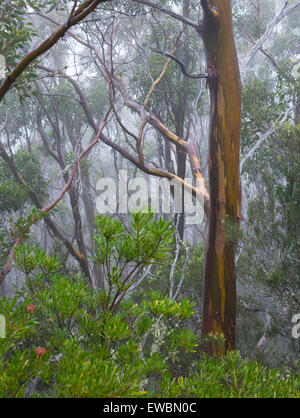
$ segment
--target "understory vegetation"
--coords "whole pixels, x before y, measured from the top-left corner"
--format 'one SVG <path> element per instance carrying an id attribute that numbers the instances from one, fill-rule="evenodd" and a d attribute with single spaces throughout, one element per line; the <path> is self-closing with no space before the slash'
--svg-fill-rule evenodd
<path id="1" fill-rule="evenodd" d="M 98 233 L 95 237 L 96 249 L 95 262 L 104 264 L 112 258 L 115 266 L 105 272 L 106 291 L 93 290 L 79 274 L 72 276 L 64 275 L 58 259 L 55 255 L 49 256 L 42 250 L 29 245 L 19 246 L 16 252 L 16 266 L 25 276 L 26 285 L 13 296 L 0 298 L 0 310 L 5 316 L 7 321 L 6 338 L 0 341 L 0 397 L 202 397 L 300 397 L 300 374 L 287 369 L 283 370 L 270 369 L 256 362 L 243 359 L 238 351 L 230 352 L 224 357 L 205 355 L 205 344 L 218 344 L 222 337 L 213 335 L 201 340 L 194 326 L 194 303 L 184 297 L 178 302 L 157 290 L 147 291 L 139 302 L 135 302 L 128 292 L 135 282 L 133 271 L 140 265 L 152 262 L 161 263 L 171 256 L 167 248 L 171 245 L 172 228 L 168 222 L 152 220 L 152 215 L 137 213 L 133 217 L 129 233 L 124 237 L 124 228 L 120 222 L 102 216 L 97 218 Z M 159 241 L 157 247 L 152 246 Z"/>

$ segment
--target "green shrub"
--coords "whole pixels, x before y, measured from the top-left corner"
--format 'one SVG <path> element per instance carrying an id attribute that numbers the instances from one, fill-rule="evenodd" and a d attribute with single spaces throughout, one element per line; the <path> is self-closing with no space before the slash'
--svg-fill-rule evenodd
<path id="1" fill-rule="evenodd" d="M 171 241 L 170 225 L 161 221 L 154 222 L 150 215 L 135 214 L 131 225 L 128 239 L 119 223 L 108 217 L 98 217 L 97 222 L 99 229 L 96 237 L 97 253 L 94 261 L 107 263 L 105 291 L 94 289 L 80 276 L 71 277 L 62 275 L 58 259 L 47 255 L 43 250 L 29 246 L 20 246 L 16 251 L 16 267 L 26 275 L 26 285 L 11 298 L 4 297 L 0 298 L 0 313 L 6 317 L 6 338 L 0 339 L 0 397 L 256 397 L 300 397 L 300 377 L 285 376 L 277 371 L 266 368 L 257 363 L 241 360 L 238 352 L 229 353 L 226 357 L 207 357 L 200 351 L 201 343 L 199 336 L 186 327 L 193 316 L 193 303 L 184 297 L 179 303 L 163 295 L 158 291 L 151 291 L 144 294 L 143 300 L 137 302 L 129 297 L 124 281 L 133 269 L 151 262 L 161 263 L 166 259 Z M 111 303 L 117 296 L 123 299 L 117 304 Z M 153 246 L 153 242 L 159 238 L 161 245 Z M 130 266 L 126 273 L 124 266 L 128 261 Z M 127 281 L 134 283 L 135 278 Z"/>

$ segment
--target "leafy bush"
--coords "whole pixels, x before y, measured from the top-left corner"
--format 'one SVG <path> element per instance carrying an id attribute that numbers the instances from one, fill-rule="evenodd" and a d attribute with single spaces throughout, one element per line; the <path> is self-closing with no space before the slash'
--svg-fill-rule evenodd
<path id="1" fill-rule="evenodd" d="M 4 297 L 0 299 L 0 311 L 6 318 L 7 337 L 0 340 L 0 397 L 254 397 L 300 397 L 300 377 L 285 376 L 276 371 L 240 359 L 238 352 L 230 353 L 225 357 L 207 357 L 200 351 L 201 342 L 199 336 L 185 326 L 193 315 L 193 303 L 184 298 L 179 302 L 162 295 L 159 291 L 149 291 L 139 303 L 131 300 L 126 292 L 124 280 L 133 269 L 152 262 L 161 262 L 166 259 L 171 241 L 170 224 L 160 221 L 154 222 L 149 214 L 135 214 L 127 236 L 118 222 L 108 217 L 97 218 L 98 234 L 95 238 L 97 249 L 95 261 L 106 264 L 106 289 L 101 291 L 90 287 L 88 283 L 79 276 L 71 277 L 62 275 L 58 259 L 47 255 L 43 250 L 28 245 L 19 247 L 16 251 L 16 267 L 26 275 L 26 285 L 11 298 Z M 118 305 L 106 302 L 115 300 L 116 294 L 124 296 Z M 161 246 L 152 246 L 161 237 Z M 127 266 L 129 262 L 129 273 L 123 275 Z M 187 366 L 182 367 L 183 355 Z"/>
<path id="2" fill-rule="evenodd" d="M 191 304 L 186 300 L 177 303 L 157 293 L 150 293 L 139 305 L 128 301 L 121 304 L 119 313 L 113 314 L 101 306 L 102 294 L 92 289 L 81 279 L 74 280 L 56 273 L 57 262 L 48 258 L 48 266 L 43 265 L 44 273 L 38 273 L 26 290 L 19 292 L 13 299 L 1 298 L 0 311 L 5 315 L 7 323 L 7 338 L 0 340 L 0 397 L 22 397 L 26 396 L 43 397 L 110 397 L 114 396 L 131 397 L 300 397 L 300 378 L 286 377 L 275 370 L 266 369 L 257 363 L 241 361 L 237 352 L 228 354 L 226 358 L 201 356 L 201 360 L 196 361 L 198 337 L 190 331 L 177 325 L 193 314 Z M 191 367 L 180 376 L 169 371 L 178 368 L 182 353 L 190 353 Z"/>
<path id="3" fill-rule="evenodd" d="M 7 323 L 7 337 L 0 342 L 0 366 L 2 370 L 0 378 L 0 397 L 21 397 L 27 395 L 34 377 L 38 377 L 38 384 L 32 396 L 86 397 L 125 396 L 144 396 L 146 386 L 157 386 L 157 378 L 168 369 L 168 359 L 164 357 L 169 350 L 178 350 L 177 359 L 180 351 L 192 351 L 197 345 L 197 337 L 188 330 L 180 330 L 179 335 L 174 335 L 172 322 L 179 322 L 192 315 L 192 305 L 185 299 L 180 304 L 152 291 L 139 305 L 126 300 L 121 304 L 118 313 L 113 313 L 105 307 L 106 299 L 104 292 L 91 289 L 83 279 L 66 277 L 61 276 L 57 271 L 58 266 L 55 258 L 48 257 L 40 250 L 34 251 L 30 248 L 18 249 L 18 263 L 23 258 L 27 286 L 12 299 L 4 298 L 0 299 L 0 312 L 5 316 Z M 158 322 L 166 331 L 161 343 L 156 339 Z M 39 354 L 38 348 L 44 348 L 45 353 Z M 35 263 L 34 273 L 31 269 Z"/>

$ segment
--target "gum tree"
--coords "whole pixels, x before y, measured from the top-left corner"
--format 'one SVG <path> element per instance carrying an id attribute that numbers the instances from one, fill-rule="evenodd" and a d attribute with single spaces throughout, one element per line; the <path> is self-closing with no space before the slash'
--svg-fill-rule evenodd
<path id="1" fill-rule="evenodd" d="M 238 62 L 232 27 L 231 1 L 215 0 L 213 6 L 206 0 L 201 1 L 204 13 L 204 20 L 199 30 L 204 42 L 209 76 L 208 81 L 210 92 L 211 106 L 209 144 L 209 177 L 211 209 L 210 213 L 204 277 L 203 333 L 224 334 L 225 338 L 225 347 L 221 347 L 221 352 L 235 348 L 236 288 L 235 255 L 235 243 L 226 239 L 226 224 L 239 222 L 239 200 L 240 196 L 239 175 L 240 132 L 241 110 L 241 89 Z"/>
<path id="2" fill-rule="evenodd" d="M 224 352 L 228 349 L 233 349 L 235 345 L 235 264 L 234 243 L 226 240 L 225 226 L 227 222 L 237 222 L 238 217 L 239 183 L 239 147 L 240 125 L 240 86 L 238 64 L 233 36 L 231 16 L 231 1 L 216 1 L 201 0 L 204 18 L 200 24 L 193 22 L 188 18 L 177 14 L 156 3 L 140 0 L 133 0 L 133 2 L 140 3 L 157 9 L 194 28 L 204 41 L 207 64 L 207 73 L 198 76 L 206 79 L 210 91 L 211 107 L 209 145 L 209 187 L 210 197 L 206 199 L 206 212 L 209 218 L 209 227 L 205 266 L 205 290 L 204 301 L 203 334 L 224 334 L 226 343 L 218 351 Z M 104 1 L 87 1 L 78 6 L 76 1 L 67 22 L 59 27 L 49 38 L 24 58 L 6 78 L 0 89 L 1 100 L 27 66 L 42 54 L 51 48 L 67 31 Z M 150 115 L 147 121 L 168 140 L 188 154 L 194 178 L 203 179 L 198 158 L 192 144 L 188 144 L 182 139 L 164 127 L 160 121 Z M 130 108 L 139 113 L 142 109 L 129 99 L 120 80 L 112 75 L 108 75 L 109 82 L 122 94 Z M 145 169 L 143 157 L 138 160 L 129 159 L 149 174 L 170 178 L 170 174 L 158 169 Z M 97 136 L 96 144 L 99 138 L 114 148 L 126 158 L 128 157 L 110 141 L 106 141 L 101 129 Z M 57 202 L 42 208 L 49 211 Z M 86 257 L 79 254 L 79 262 L 82 264 Z M 69 188 L 73 172 L 67 184 Z M 1 146 L 1 152 L 5 155 L 5 150 Z M 212 344 L 210 351 L 216 350 Z M 17 171 L 14 176 L 18 179 Z"/>
<path id="3" fill-rule="evenodd" d="M 223 334 L 226 342 L 220 346 L 211 344 L 210 352 L 223 352 L 235 348 L 236 285 L 235 260 L 235 241 L 229 237 L 228 228 L 236 228 L 240 220 L 239 205 L 240 196 L 239 165 L 241 99 L 239 70 L 232 25 L 232 6 L 230 0 L 201 0 L 196 3 L 203 11 L 203 22 L 195 22 L 185 15 L 180 15 L 164 6 L 166 2 L 153 2 L 146 0 L 133 0 L 129 2 L 114 2 L 110 7 L 117 7 L 113 12 L 118 12 L 119 6 L 137 3 L 153 8 L 193 28 L 203 41 L 207 64 L 206 74 L 199 74 L 197 78 L 206 78 L 210 94 L 209 171 L 209 194 L 205 192 L 205 201 L 209 227 L 206 250 L 204 289 L 203 334 Z M 111 140 L 102 132 L 106 122 L 99 127 L 90 111 L 78 85 L 72 83 L 80 99 L 80 103 L 96 138 L 80 156 L 76 162 L 64 189 L 60 196 L 67 191 L 70 186 L 79 162 L 99 140 L 106 144 L 147 174 L 173 179 L 174 174 L 160 167 L 149 165 L 143 154 L 142 143 L 144 127 L 148 124 L 168 141 L 188 156 L 191 168 L 195 179 L 203 180 L 202 170 L 194 143 L 188 143 L 165 126 L 149 109 L 148 100 L 159 78 L 154 82 L 144 103 L 139 103 L 132 98 L 120 74 L 115 74 L 107 64 L 90 38 L 85 40 L 69 29 L 95 9 L 102 1 L 87 1 L 78 5 L 74 2 L 74 7 L 68 19 L 64 25 L 57 24 L 57 30 L 42 44 L 23 59 L 10 74 L 0 88 L 0 100 L 12 86 L 24 69 L 42 54 L 47 51 L 66 33 L 87 48 L 97 63 L 110 87 L 112 95 L 117 93 L 122 98 L 125 105 L 142 118 L 139 135 L 135 137 L 138 157 L 132 154 L 119 144 Z M 22 183 L 23 179 L 19 176 L 17 168 L 7 156 L 4 148 L 0 146 L 2 158 L 6 160 L 16 180 Z M 77 251 L 65 241 L 70 252 L 79 262 L 84 272 L 86 258 L 82 250 Z M 263 36 L 251 54 L 250 59 L 262 46 Z M 49 211 L 56 205 L 57 200 L 41 209 Z M 184 67 L 177 59 L 185 76 L 191 76 Z M 49 15 L 45 17 L 56 25 L 55 19 Z M 39 207 L 39 203 L 32 194 L 32 201 Z M 109 110 L 114 111 L 114 99 Z M 167 58 L 174 59 L 169 53 Z M 162 70 L 161 77 L 165 76 Z"/>
<path id="4" fill-rule="evenodd" d="M 210 95 L 209 169 L 209 192 L 210 196 L 209 225 L 205 259 L 204 280 L 203 335 L 222 335 L 226 338 L 224 344 L 210 344 L 209 352 L 224 352 L 235 348 L 236 302 L 235 243 L 226 237 L 226 226 L 238 223 L 240 218 L 239 210 L 240 192 L 239 169 L 240 139 L 241 109 L 241 88 L 238 61 L 234 38 L 232 22 L 232 9 L 231 0 L 201 0 L 204 18 L 202 22 L 198 24 L 145 0 L 135 0 L 136 2 L 146 4 L 156 8 L 193 27 L 201 37 L 204 43 L 207 66 L 207 74 L 202 76 L 207 79 Z"/>

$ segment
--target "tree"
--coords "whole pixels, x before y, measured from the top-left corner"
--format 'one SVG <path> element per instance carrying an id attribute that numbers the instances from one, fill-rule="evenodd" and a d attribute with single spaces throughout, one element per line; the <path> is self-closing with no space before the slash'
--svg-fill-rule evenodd
<path id="1" fill-rule="evenodd" d="M 79 210 L 72 182 L 80 162 L 100 140 L 147 174 L 177 180 L 198 195 L 198 191 L 185 183 L 179 170 L 176 174 L 167 168 L 148 163 L 143 147 L 143 141 L 146 127 L 151 127 L 169 143 L 176 148 L 177 154 L 183 153 L 181 168 L 185 168 L 186 154 L 189 158 L 191 171 L 195 180 L 203 184 L 201 193 L 205 200 L 205 208 L 209 226 L 206 252 L 204 280 L 203 334 L 224 334 L 225 344 L 220 349 L 211 344 L 210 351 L 223 353 L 235 347 L 236 307 L 235 239 L 227 232 L 232 228 L 238 228 L 240 217 L 239 147 L 241 109 L 241 98 L 239 70 L 232 25 L 232 6 L 230 0 L 220 1 L 201 0 L 203 20 L 200 24 L 191 20 L 187 10 L 181 15 L 166 7 L 164 3 L 156 3 L 146 0 L 134 0 L 120 4 L 112 3 L 111 22 L 104 32 L 97 18 L 91 20 L 102 37 L 102 44 L 87 24 L 82 32 L 73 32 L 69 29 L 94 10 L 102 1 L 86 1 L 77 7 L 77 2 L 70 2 L 72 9 L 67 22 L 63 25 L 59 24 L 53 16 L 37 13 L 57 26 L 57 30 L 44 42 L 25 57 L 10 74 L 0 88 L 0 99 L 4 96 L 27 66 L 56 43 L 66 33 L 88 50 L 91 58 L 107 83 L 110 96 L 109 110 L 99 128 L 99 122 L 94 116 L 80 87 L 72 77 L 64 75 L 74 88 L 87 120 L 95 136 L 87 148 L 81 150 L 70 174 L 64 172 L 65 186 L 57 198 L 51 203 L 43 208 L 33 190 L 29 190 L 28 195 L 37 207 L 45 211 L 51 210 L 62 198 L 67 191 L 70 195 L 75 223 L 78 227 L 76 236 L 78 251 L 57 229 L 49 217 L 45 218 L 52 232 L 61 238 L 70 252 L 78 261 L 83 272 L 93 281 L 89 268 L 87 255 L 83 237 Z M 128 88 L 126 78 L 114 63 L 116 52 L 114 37 L 119 23 L 116 17 L 116 12 L 127 13 L 133 9 L 134 3 L 155 9 L 191 28 L 204 40 L 207 68 L 205 74 L 191 75 L 186 69 L 187 61 L 182 62 L 167 52 L 168 59 L 159 75 L 153 82 L 142 104 Z M 149 106 L 149 98 L 159 83 L 172 59 L 179 64 L 185 76 L 206 79 L 210 94 L 209 175 L 209 193 L 204 183 L 204 175 L 195 143 L 189 142 L 182 138 L 183 126 L 182 120 L 173 132 Z M 132 153 L 119 142 L 112 141 L 104 131 L 109 116 L 113 116 L 121 127 L 135 142 Z M 131 132 L 123 122 L 117 104 L 121 101 L 139 117 L 138 135 Z M 0 145 L 1 156 L 5 160 L 17 181 L 28 189 L 28 185 L 20 175 L 12 157 L 8 155 L 4 147 Z M 251 59 L 258 50 L 264 52 L 262 44 L 280 20 L 276 19 L 258 41 L 247 60 Z M 62 170 L 66 169 L 65 161 L 58 158 Z M 52 69 L 45 69 L 40 64 L 39 69 L 53 74 Z M 40 134 L 43 128 L 40 124 Z M 288 9 L 280 17 L 287 13 Z"/>
<path id="2" fill-rule="evenodd" d="M 206 1 L 201 1 L 204 12 L 204 20 L 200 30 L 205 45 L 209 78 L 208 82 L 210 90 L 211 104 L 211 114 L 209 148 L 210 215 L 209 222 L 208 240 L 206 252 L 204 284 L 203 333 L 224 334 L 226 342 L 221 351 L 235 349 L 236 302 L 235 244 L 226 238 L 226 222 L 237 223 L 239 218 L 239 199 L 240 195 L 239 174 L 240 133 L 241 113 L 241 89 L 237 56 L 233 34 L 231 11 L 231 1 L 214 1 L 214 8 Z"/>
<path id="3" fill-rule="evenodd" d="M 210 348 L 211 352 L 217 351 L 222 353 L 235 348 L 236 302 L 235 243 L 226 238 L 226 224 L 230 223 L 237 224 L 240 216 L 239 209 L 240 192 L 239 169 L 241 106 L 241 89 L 238 62 L 233 33 L 231 1 L 215 1 L 211 3 L 207 0 L 202 0 L 201 3 L 204 14 L 203 22 L 195 28 L 204 41 L 207 65 L 207 82 L 209 87 L 211 104 L 209 144 L 209 188 L 210 198 L 209 225 L 204 274 L 203 334 L 224 334 L 226 344 L 222 347 L 211 344 Z M 138 3 L 154 4 L 142 0 Z"/>
<path id="4" fill-rule="evenodd" d="M 209 225 L 205 264 L 204 281 L 203 334 L 223 334 L 225 338 L 225 346 L 216 348 L 212 344 L 210 348 L 211 352 L 217 351 L 224 352 L 235 348 L 236 302 L 235 243 L 228 240 L 226 236 L 226 223 L 238 223 L 240 214 L 239 209 L 240 192 L 239 169 L 241 106 L 241 89 L 238 62 L 233 33 L 231 9 L 231 1 L 214 1 L 212 6 L 208 0 L 201 1 L 204 14 L 204 18 L 197 31 L 203 39 L 205 47 L 207 64 L 207 79 L 210 92 L 211 107 L 209 145 L 209 184 L 210 200 Z"/>
<path id="5" fill-rule="evenodd" d="M 235 302 L 236 298 L 235 279 L 235 261 L 234 242 L 226 242 L 226 235 L 225 226 L 226 222 L 237 222 L 239 214 L 238 210 L 239 190 L 239 156 L 240 110 L 241 106 L 238 64 L 233 36 L 231 16 L 231 1 L 221 2 L 216 0 L 213 5 L 208 1 L 201 1 L 204 16 L 203 22 L 199 25 L 192 22 L 186 17 L 178 18 L 196 29 L 203 39 L 206 51 L 207 71 L 205 77 L 210 90 L 211 108 L 211 114 L 209 148 L 209 172 L 210 194 L 209 227 L 205 266 L 204 291 L 203 334 L 224 334 L 226 341 L 225 346 L 221 349 L 222 353 L 235 347 Z M 195 150 L 178 136 L 174 137 L 152 114 L 150 121 L 167 139 L 172 141 L 178 147 L 189 154 L 193 174 L 195 178 L 202 176 L 201 169 Z M 52 42 L 41 47 L 30 55 L 35 58 L 39 56 L 41 52 L 50 48 L 59 39 L 58 32 L 62 36 L 69 27 L 72 17 L 72 13 L 67 25 L 58 29 Z M 2 96 L 18 75 L 24 66 L 24 59 L 14 71 L 15 77 L 11 75 L 5 82 L 1 89 Z M 107 74 L 110 81 L 122 93 L 126 100 L 126 93 L 122 85 L 113 73 Z M 144 160 L 139 151 L 139 160 L 137 165 L 145 169 Z M 131 102 L 131 108 L 139 112 L 143 112 L 140 108 Z M 136 1 L 150 6 L 157 7 L 153 3 L 145 1 Z M 82 263 L 86 260 L 86 256 L 81 245 Z M 143 126 L 150 120 L 144 119 Z M 211 347 L 212 353 L 215 348 Z"/>

